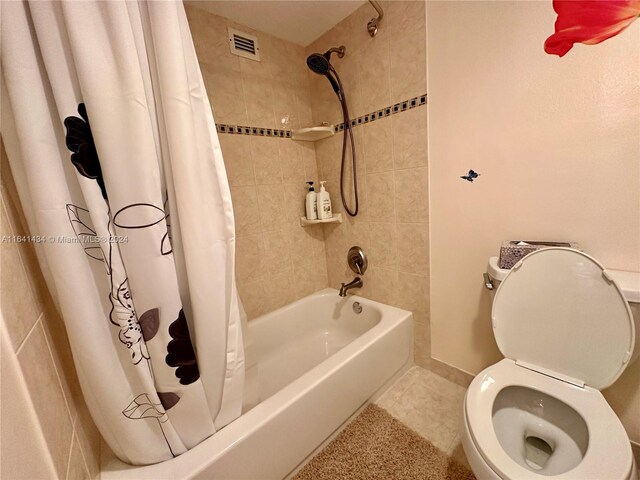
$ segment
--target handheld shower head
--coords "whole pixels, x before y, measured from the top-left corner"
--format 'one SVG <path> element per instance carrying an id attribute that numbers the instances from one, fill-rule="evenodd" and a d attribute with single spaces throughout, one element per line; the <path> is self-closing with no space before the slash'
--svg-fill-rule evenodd
<path id="1" fill-rule="evenodd" d="M 329 71 L 330 63 L 328 58 L 324 55 L 318 53 L 314 53 L 309 55 L 306 61 L 309 68 L 315 73 L 321 75 L 327 75 Z"/>
<path id="2" fill-rule="evenodd" d="M 340 102 L 343 116 L 343 138 L 341 168 L 340 179 L 340 186 L 342 203 L 346 212 L 352 216 L 356 216 L 359 209 L 356 167 L 356 151 L 351 122 L 349 115 L 345 93 L 339 75 L 330 62 L 331 54 L 336 53 L 340 59 L 344 56 L 346 50 L 345 46 L 329 48 L 324 54 L 316 53 L 309 55 L 306 61 L 308 66 L 312 72 L 326 77 L 330 83 Z M 345 162 L 347 151 L 347 142 L 349 138 L 351 146 L 352 166 L 353 192 L 355 205 L 352 210 L 348 205 L 344 189 Z"/>
<path id="3" fill-rule="evenodd" d="M 307 60 L 307 64 L 310 69 L 315 73 L 322 75 L 327 75 L 330 70 L 330 58 L 333 53 L 337 53 L 338 57 L 340 58 L 344 57 L 346 47 L 344 46 L 330 48 L 323 54 L 318 53 L 314 53 L 308 56 Z"/>
<path id="4" fill-rule="evenodd" d="M 326 76 L 334 89 L 335 93 L 339 95 L 340 88 L 331 71 L 333 68 L 330 63 L 330 58 L 332 53 L 337 53 L 338 57 L 341 58 L 345 55 L 345 48 L 344 46 L 330 48 L 324 54 L 316 53 L 309 55 L 306 62 L 311 71 L 317 74 Z"/>

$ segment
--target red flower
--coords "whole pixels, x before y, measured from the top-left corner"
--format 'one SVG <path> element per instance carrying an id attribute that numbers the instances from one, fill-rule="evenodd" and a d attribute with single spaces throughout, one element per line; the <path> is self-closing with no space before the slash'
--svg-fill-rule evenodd
<path id="1" fill-rule="evenodd" d="M 544 45 L 545 52 L 563 57 L 572 47 L 574 43 L 581 43 L 591 45 L 600 43 L 609 38 L 618 34 L 628 27 L 640 14 L 640 0 L 553 0 L 553 7 L 558 16 L 555 25 L 555 33 L 548 38 Z"/>

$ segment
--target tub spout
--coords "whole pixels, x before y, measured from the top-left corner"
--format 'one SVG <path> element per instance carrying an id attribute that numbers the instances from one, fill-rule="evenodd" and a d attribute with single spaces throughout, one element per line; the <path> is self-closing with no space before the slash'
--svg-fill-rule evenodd
<path id="1" fill-rule="evenodd" d="M 347 291 L 353 288 L 360 288 L 363 286 L 363 282 L 361 278 L 359 277 L 355 277 L 354 280 L 348 283 L 342 283 L 339 294 L 339 296 L 344 297 L 346 297 Z"/>

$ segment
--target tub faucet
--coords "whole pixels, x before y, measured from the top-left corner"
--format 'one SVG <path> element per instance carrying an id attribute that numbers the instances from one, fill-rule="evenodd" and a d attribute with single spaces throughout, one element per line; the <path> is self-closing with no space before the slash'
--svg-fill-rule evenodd
<path id="1" fill-rule="evenodd" d="M 353 288 L 360 288 L 363 286 L 363 282 L 361 278 L 357 276 L 356 276 L 353 281 L 352 281 L 348 283 L 342 283 L 339 294 L 339 296 L 344 297 L 346 297 L 347 291 Z"/>

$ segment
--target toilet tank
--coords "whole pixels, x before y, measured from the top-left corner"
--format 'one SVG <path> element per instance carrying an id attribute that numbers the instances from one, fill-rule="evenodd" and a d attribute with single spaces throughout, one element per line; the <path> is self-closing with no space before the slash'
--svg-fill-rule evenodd
<path id="1" fill-rule="evenodd" d="M 617 283 L 628 302 L 634 319 L 635 329 L 635 347 L 629 364 L 633 363 L 640 355 L 640 272 L 634 272 L 605 269 L 612 279 Z M 499 257 L 489 257 L 485 278 L 485 287 L 489 289 L 493 295 L 510 270 L 499 268 Z"/>

